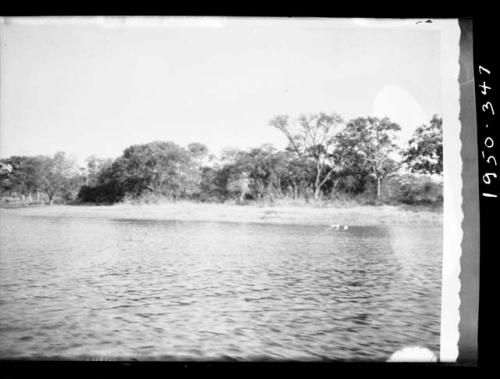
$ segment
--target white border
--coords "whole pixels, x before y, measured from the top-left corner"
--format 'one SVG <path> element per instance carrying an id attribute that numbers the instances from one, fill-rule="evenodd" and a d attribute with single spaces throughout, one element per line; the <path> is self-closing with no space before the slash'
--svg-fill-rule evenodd
<path id="1" fill-rule="evenodd" d="M 459 310 L 460 304 L 459 292 L 461 285 L 459 278 L 460 270 L 461 244 L 463 235 L 462 226 L 463 215 L 462 206 L 462 176 L 461 141 L 460 137 L 461 125 L 459 118 L 460 110 L 460 91 L 458 79 L 459 78 L 460 30 L 458 20 L 440 20 L 437 24 L 442 26 L 441 31 L 441 60 L 443 120 L 443 166 L 444 177 L 443 242 L 442 290 L 441 313 L 441 328 L 440 361 L 445 362 L 456 362 L 458 355 L 459 328 L 460 316 Z"/>

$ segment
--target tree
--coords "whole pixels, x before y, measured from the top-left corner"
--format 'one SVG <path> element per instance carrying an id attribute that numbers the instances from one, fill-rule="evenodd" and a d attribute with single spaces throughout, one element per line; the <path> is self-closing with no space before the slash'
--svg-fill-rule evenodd
<path id="1" fill-rule="evenodd" d="M 417 128 L 408 143 L 408 148 L 403 153 L 403 162 L 409 167 L 411 172 L 415 173 L 434 174 L 441 174 L 443 170 L 443 151 L 442 118 L 434 115 L 429 124 L 425 124 Z"/>
<path id="2" fill-rule="evenodd" d="M 111 166 L 113 162 L 113 160 L 109 158 L 105 159 L 99 158 L 93 155 L 86 159 L 87 165 L 87 172 L 86 185 L 91 186 L 96 186 L 98 182 L 99 175 L 107 168 Z"/>
<path id="3" fill-rule="evenodd" d="M 242 193 L 249 194 L 254 199 L 258 199 L 267 198 L 272 200 L 275 196 L 281 194 L 281 180 L 285 174 L 286 166 L 284 159 L 284 155 L 280 154 L 271 144 L 264 144 L 262 146 L 245 151 L 234 149 L 224 149 L 222 159 L 224 166 L 220 173 L 227 176 L 226 187 L 233 193 Z M 241 184 L 238 188 L 237 182 Z M 228 187 L 229 183 L 233 184 Z M 244 186 L 245 190 L 241 191 Z M 242 177 L 246 178 L 243 181 Z"/>
<path id="4" fill-rule="evenodd" d="M 226 191 L 226 183 L 221 184 L 221 178 L 220 171 L 218 167 L 203 167 L 201 172 L 200 189 L 200 194 L 199 199 L 202 201 L 220 200 L 224 198 L 224 195 Z"/>
<path id="5" fill-rule="evenodd" d="M 246 152 L 242 152 L 237 156 L 235 164 L 238 167 L 241 174 L 245 174 L 248 180 L 248 189 L 251 193 L 253 198 L 260 199 L 264 197 L 272 197 L 276 189 L 279 188 L 279 177 L 277 171 L 277 162 L 275 158 L 275 149 L 270 145 L 263 145 L 260 147 L 251 149 Z"/>
<path id="6" fill-rule="evenodd" d="M 311 160 L 314 162 L 315 170 L 315 177 L 313 182 L 314 198 L 318 199 L 322 188 L 335 171 L 335 167 L 332 163 L 333 152 L 335 145 L 335 136 L 339 126 L 342 122 L 342 118 L 335 113 L 321 113 L 317 114 L 303 114 L 299 116 L 297 125 L 290 125 L 288 115 L 281 115 L 277 116 L 270 121 L 270 125 L 281 131 L 287 139 L 289 144 L 287 149 L 294 152 L 302 161 Z"/>
<path id="7" fill-rule="evenodd" d="M 45 175 L 43 184 L 42 186 L 49 199 L 49 203 L 52 204 L 55 197 L 59 196 L 65 200 L 70 200 L 75 197 L 77 191 L 75 188 L 80 181 L 80 173 L 75 159 L 66 155 L 64 152 L 56 152 L 52 158 L 46 159 L 43 162 L 43 167 L 42 169 Z"/>
<path id="8" fill-rule="evenodd" d="M 333 159 L 336 170 L 334 178 L 331 182 L 331 193 L 337 193 L 342 192 L 350 195 L 354 195 L 362 193 L 365 191 L 372 175 L 372 171 L 369 163 L 365 160 L 363 155 L 358 153 L 353 147 L 352 145 L 354 141 L 344 140 L 345 134 L 339 134 L 337 143 L 338 147 L 335 152 Z"/>
<path id="9" fill-rule="evenodd" d="M 237 196 L 240 202 L 241 202 L 245 199 L 245 195 L 249 192 L 249 185 L 250 181 L 246 172 L 242 172 L 233 176 L 229 178 L 227 186 L 227 190 L 232 194 Z"/>
<path id="10" fill-rule="evenodd" d="M 230 163 L 234 163 L 243 152 L 239 148 L 233 147 L 225 147 L 221 152 L 220 157 L 220 161 L 225 164 Z"/>
<path id="11" fill-rule="evenodd" d="M 74 158 L 69 157 L 63 152 L 58 152 L 52 158 L 47 156 L 36 156 L 32 157 L 22 156 L 13 156 L 4 161 L 12 167 L 11 171 L 2 181 L 2 191 L 17 192 L 23 199 L 27 196 L 29 201 L 32 201 L 33 194 L 45 193 L 51 204 L 56 196 L 59 196 L 65 200 L 70 200 L 75 197 L 79 187 L 83 184 L 83 177 L 80 173 Z"/>
<path id="12" fill-rule="evenodd" d="M 200 143 L 191 143 L 187 146 L 187 150 L 195 167 L 192 173 L 192 183 L 195 189 L 192 193 L 193 197 L 200 198 L 201 194 L 201 186 L 203 179 L 203 170 L 205 163 L 207 157 L 209 152 L 208 148 L 204 145 Z"/>
<path id="13" fill-rule="evenodd" d="M 207 156 L 209 151 L 207 147 L 204 145 L 200 143 L 191 143 L 187 146 L 187 150 L 188 150 L 190 155 L 193 160 L 197 165 L 200 170 L 203 166 L 204 160 Z"/>
<path id="14" fill-rule="evenodd" d="M 11 164 L 2 162 L 0 160 L 0 177 L 2 178 L 7 176 L 12 172 L 13 168 Z"/>
<path id="15" fill-rule="evenodd" d="M 187 150 L 171 142 L 158 141 L 145 144 L 129 146 L 124 152 L 112 165 L 112 170 L 107 173 L 121 188 L 121 192 L 136 198 L 147 191 L 156 195 L 164 195 L 175 199 L 181 196 L 186 196 L 193 193 L 196 189 L 197 170 Z"/>
<path id="16" fill-rule="evenodd" d="M 81 202 L 89 202 L 99 204 L 111 204 L 122 200 L 125 194 L 125 190 L 121 182 L 122 178 L 122 170 L 121 161 L 117 160 L 108 164 L 103 165 L 97 176 L 96 182 L 93 186 L 88 185 L 84 185 L 81 187 L 77 197 Z"/>
<path id="17" fill-rule="evenodd" d="M 51 158 L 44 156 L 37 156 L 33 157 L 25 156 L 13 156 L 4 160 L 4 164 L 10 167 L 10 171 L 6 172 L 2 179 L 2 191 L 15 192 L 25 198 L 26 196 L 31 199 L 32 195 L 41 191 L 45 191 L 47 180 L 47 169 L 49 166 L 48 162 Z"/>
<path id="18" fill-rule="evenodd" d="M 281 181 L 282 188 L 285 188 L 292 198 L 296 199 L 303 195 L 307 200 L 316 176 L 316 165 L 310 160 L 305 161 L 294 155 L 291 152 L 287 151 L 283 153 L 285 155 L 284 159 L 286 159 L 285 164 L 285 170 L 282 176 Z"/>
<path id="19" fill-rule="evenodd" d="M 398 165 L 396 161 L 393 157 L 398 150 L 398 146 L 395 142 L 397 135 L 401 128 L 398 124 L 393 122 L 387 117 L 381 120 L 375 117 L 359 117 L 348 122 L 345 128 L 337 135 L 338 145 L 338 152 L 341 156 L 336 159 L 344 162 L 344 168 L 353 167 L 352 163 L 356 162 L 357 167 L 361 170 L 366 167 L 376 182 L 377 194 L 379 200 L 381 196 L 381 183 L 383 179 L 398 169 Z"/>

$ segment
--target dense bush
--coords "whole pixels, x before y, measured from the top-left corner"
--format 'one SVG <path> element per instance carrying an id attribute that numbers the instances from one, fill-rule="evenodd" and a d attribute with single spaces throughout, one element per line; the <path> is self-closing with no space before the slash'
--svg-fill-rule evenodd
<path id="1" fill-rule="evenodd" d="M 84 203 L 106 204 L 110 204 L 114 203 L 123 199 L 123 195 L 115 188 L 109 184 L 99 184 L 95 186 L 89 186 L 85 185 L 81 187 L 79 192 L 77 196 L 78 201 Z"/>
<path id="2" fill-rule="evenodd" d="M 384 199 L 390 202 L 398 202 L 406 204 L 440 204 L 443 200 L 443 185 L 441 180 L 436 180 L 429 176 L 423 176 L 404 175 L 400 176 L 394 176 L 387 180 L 383 187 L 383 195 Z"/>

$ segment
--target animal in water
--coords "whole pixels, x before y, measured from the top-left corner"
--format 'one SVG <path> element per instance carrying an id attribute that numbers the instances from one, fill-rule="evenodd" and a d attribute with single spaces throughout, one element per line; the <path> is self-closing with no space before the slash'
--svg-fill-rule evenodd
<path id="1" fill-rule="evenodd" d="M 330 226 L 327 230 L 333 229 L 338 230 L 348 230 L 348 226 L 346 225 L 334 224 Z"/>
<path id="2" fill-rule="evenodd" d="M 390 362 L 437 362 L 437 358 L 435 354 L 430 350 L 424 347 L 416 346 L 409 346 L 395 352 L 391 356 L 387 361 Z"/>

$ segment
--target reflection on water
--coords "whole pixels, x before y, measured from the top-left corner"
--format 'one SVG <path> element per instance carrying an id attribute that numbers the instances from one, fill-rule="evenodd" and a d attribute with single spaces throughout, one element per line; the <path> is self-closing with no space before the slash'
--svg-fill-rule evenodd
<path id="1" fill-rule="evenodd" d="M 351 227 L 346 231 L 324 231 L 325 227 L 226 223 L 176 222 L 28 217 L 0 215 L 0 357 L 29 357 L 58 356 L 71 358 L 102 357 L 150 359 L 340 359 L 385 360 L 396 350 L 407 345 L 423 345 L 439 353 L 442 228 L 436 227 Z"/>

